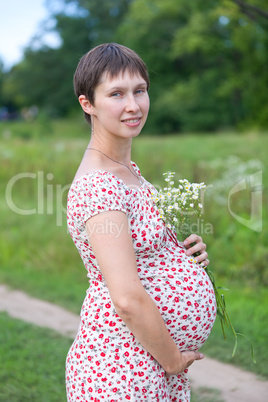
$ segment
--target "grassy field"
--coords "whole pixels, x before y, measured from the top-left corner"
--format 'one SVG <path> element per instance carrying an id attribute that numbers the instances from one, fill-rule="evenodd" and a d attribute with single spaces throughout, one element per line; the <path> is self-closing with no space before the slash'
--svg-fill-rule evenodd
<path id="1" fill-rule="evenodd" d="M 132 158 L 140 167 L 143 175 L 154 184 L 161 184 L 162 173 L 169 170 L 176 171 L 178 176 L 193 181 L 205 181 L 212 189 L 206 193 L 203 223 L 200 232 L 208 246 L 211 267 L 219 284 L 230 289 L 225 295 L 232 322 L 238 332 L 242 332 L 250 338 L 254 345 L 257 364 L 252 363 L 249 345 L 244 339 L 240 338 L 236 357 L 232 359 L 233 336 L 228 332 L 228 343 L 223 340 L 220 327 L 217 323 L 209 340 L 204 348 L 206 354 L 253 371 L 268 378 L 267 324 L 268 310 L 268 276 L 267 263 L 268 259 L 267 196 L 267 161 L 268 136 L 264 133 L 250 133 L 245 135 L 230 133 L 176 135 L 165 137 L 141 136 L 134 141 Z M 89 139 L 89 130 L 81 120 L 48 122 L 0 123 L 0 155 L 1 159 L 0 182 L 2 197 L 0 203 L 0 214 L 2 226 L 0 237 L 0 282 L 26 291 L 30 294 L 59 304 L 78 314 L 88 284 L 84 267 L 67 231 L 65 209 L 67 192 Z M 257 172 L 262 172 L 262 231 L 255 231 L 235 219 L 234 212 L 249 223 L 254 188 L 250 188 L 250 177 Z M 245 177 L 247 188 L 233 196 L 229 208 L 227 201 L 230 190 L 237 180 Z M 212 230 L 206 231 L 207 223 Z"/>
<path id="2" fill-rule="evenodd" d="M 61 336 L 52 331 L 42 328 L 37 327 L 9 317 L 1 312 L 0 317 L 1 332 L 0 330 L 0 353 L 1 357 L 0 374 L 1 391 L 0 396 L 0 401 L 4 402 L 61 402 L 66 400 L 65 391 L 65 377 L 64 368 L 66 356 L 71 343 L 70 339 Z"/>

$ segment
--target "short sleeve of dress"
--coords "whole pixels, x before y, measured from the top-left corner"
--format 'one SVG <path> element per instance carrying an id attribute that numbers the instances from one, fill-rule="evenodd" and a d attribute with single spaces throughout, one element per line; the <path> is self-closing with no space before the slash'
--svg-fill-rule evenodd
<path id="1" fill-rule="evenodd" d="M 68 201 L 68 212 L 74 216 L 83 224 L 90 218 L 102 212 L 113 211 L 121 211 L 126 213 L 125 199 L 126 195 L 123 182 L 110 173 L 102 171 L 104 172 L 93 172 L 82 177 L 72 185 L 72 191 L 69 192 Z"/>

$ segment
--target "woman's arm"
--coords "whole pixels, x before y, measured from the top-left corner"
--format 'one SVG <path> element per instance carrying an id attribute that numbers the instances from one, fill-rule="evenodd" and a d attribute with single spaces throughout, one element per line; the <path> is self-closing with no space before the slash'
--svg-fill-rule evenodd
<path id="1" fill-rule="evenodd" d="M 158 362 L 166 372 L 167 375 L 177 375 L 190 365 L 196 360 L 203 358 L 202 354 L 198 352 L 180 352 L 169 333 L 158 309 L 154 302 L 145 290 L 138 276 L 136 261 L 131 235 L 129 229 L 127 216 L 123 212 L 117 211 L 110 211 L 108 212 L 99 214 L 89 219 L 86 224 L 87 233 L 95 256 L 109 290 L 114 305 L 118 314 L 134 335 L 142 345 Z"/>

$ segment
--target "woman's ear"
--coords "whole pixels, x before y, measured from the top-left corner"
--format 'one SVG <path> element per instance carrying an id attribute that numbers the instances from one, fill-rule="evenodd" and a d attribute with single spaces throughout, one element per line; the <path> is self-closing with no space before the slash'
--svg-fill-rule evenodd
<path id="1" fill-rule="evenodd" d="M 92 104 L 90 102 L 86 97 L 85 95 L 80 95 L 78 99 L 79 99 L 79 102 L 84 112 L 88 114 L 92 114 L 94 110 L 94 108 Z"/>

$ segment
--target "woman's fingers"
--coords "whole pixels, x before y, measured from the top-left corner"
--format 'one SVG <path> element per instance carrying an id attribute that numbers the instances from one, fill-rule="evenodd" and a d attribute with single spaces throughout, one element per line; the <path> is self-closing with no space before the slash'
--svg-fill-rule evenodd
<path id="1" fill-rule="evenodd" d="M 194 258 L 198 264 L 199 263 L 202 262 L 206 267 L 209 263 L 209 260 L 207 259 L 208 255 L 208 253 L 206 252 L 203 253 L 195 257 Z"/>
<path id="2" fill-rule="evenodd" d="M 202 237 L 196 234 L 192 234 L 187 238 L 186 238 L 184 242 L 185 246 L 188 245 L 188 246 L 193 243 L 198 243 L 202 242 Z"/>
<path id="3" fill-rule="evenodd" d="M 195 356 L 195 360 L 202 360 L 204 357 L 203 353 L 197 352 L 195 352 L 196 358 Z"/>
<path id="4" fill-rule="evenodd" d="M 203 243 L 202 237 L 199 236 L 195 234 L 191 234 L 184 242 L 184 244 L 187 249 L 186 254 L 188 256 L 194 255 L 194 254 L 198 253 L 199 255 L 195 257 L 196 262 L 200 263 L 201 261 L 204 266 L 206 266 L 209 264 L 209 260 L 207 259 L 208 255 L 206 251 L 206 245 L 207 244 Z M 194 243 L 195 243 L 193 246 L 189 246 Z"/>
<path id="5" fill-rule="evenodd" d="M 196 235 L 190 235 L 184 242 L 184 246 L 185 246 L 187 250 L 186 255 L 190 256 L 198 252 L 201 254 L 206 251 L 206 244 L 204 243 L 203 242 L 201 237 Z"/>
<path id="6" fill-rule="evenodd" d="M 202 261 L 201 265 L 204 265 L 202 266 L 207 267 L 209 265 L 210 261 L 207 259 L 206 259 Z"/>
<path id="7" fill-rule="evenodd" d="M 200 360 L 204 358 L 204 355 L 198 351 L 184 351 L 186 352 L 181 352 L 184 362 L 185 368 L 189 367 L 195 360 Z"/>
<path id="8" fill-rule="evenodd" d="M 166 372 L 166 377 L 168 378 L 173 375 L 178 375 L 184 371 L 187 368 L 194 363 L 195 360 L 200 360 L 204 358 L 204 355 L 198 351 L 184 351 L 182 352 L 181 353 L 182 361 L 182 365 L 180 370 L 172 372 Z"/>

